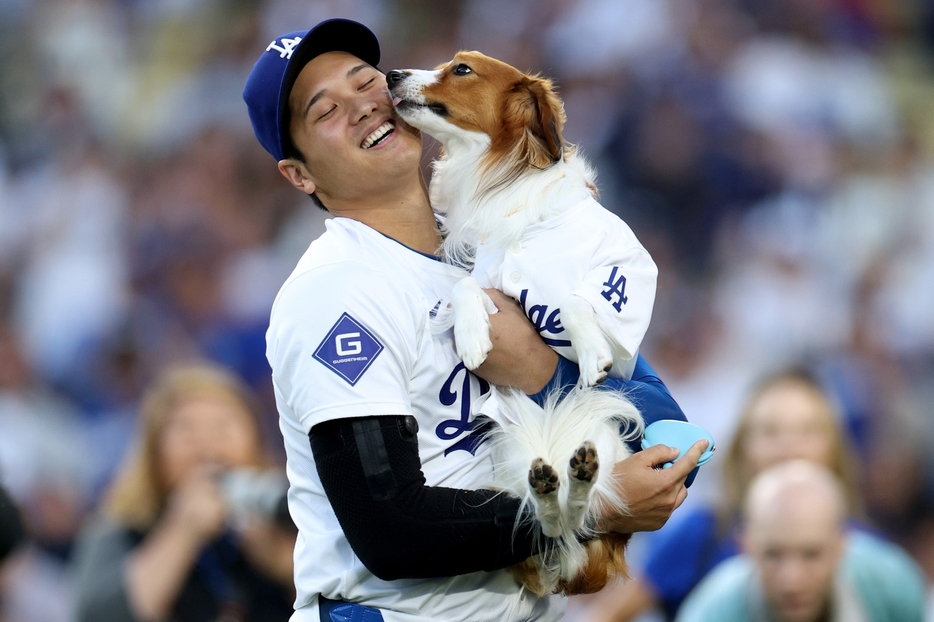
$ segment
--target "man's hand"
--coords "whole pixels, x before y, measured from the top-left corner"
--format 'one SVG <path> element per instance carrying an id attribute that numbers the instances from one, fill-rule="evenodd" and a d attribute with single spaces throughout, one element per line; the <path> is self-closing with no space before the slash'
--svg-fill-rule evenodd
<path id="1" fill-rule="evenodd" d="M 633 455 L 615 465 L 613 475 L 623 497 L 628 502 L 628 513 L 603 517 L 598 527 L 602 530 L 626 533 L 657 530 L 665 524 L 674 510 L 682 504 L 687 495 L 687 490 L 684 484 L 687 477 L 697 464 L 698 460 L 709 444 L 705 439 L 694 444 L 683 457 L 666 470 L 655 467 L 675 459 L 679 453 L 678 449 L 660 445 L 654 446 Z"/>
<path id="2" fill-rule="evenodd" d="M 516 301 L 496 289 L 486 289 L 486 293 L 491 297 L 499 312 L 490 316 L 491 329 L 490 334 L 493 347 L 486 360 L 474 373 L 493 384 L 511 386 L 515 387 L 529 394 L 537 393 L 551 380 L 558 363 L 557 354 L 543 342 L 536 329 L 529 321 Z"/>

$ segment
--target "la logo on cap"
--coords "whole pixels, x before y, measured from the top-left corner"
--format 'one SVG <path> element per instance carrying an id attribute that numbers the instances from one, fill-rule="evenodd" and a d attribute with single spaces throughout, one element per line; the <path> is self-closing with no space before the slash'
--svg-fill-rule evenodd
<path id="1" fill-rule="evenodd" d="M 266 51 L 278 51 L 281 58 L 291 59 L 291 57 L 295 48 L 303 39 L 299 36 L 292 38 L 282 38 L 278 40 L 279 46 L 277 44 L 277 40 L 273 40 L 266 49 Z"/>

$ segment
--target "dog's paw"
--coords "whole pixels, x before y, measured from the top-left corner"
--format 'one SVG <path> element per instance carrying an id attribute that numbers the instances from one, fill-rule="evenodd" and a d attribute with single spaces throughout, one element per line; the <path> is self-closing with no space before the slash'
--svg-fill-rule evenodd
<path id="1" fill-rule="evenodd" d="M 485 361 L 492 348 L 492 342 L 489 335 L 489 324 L 485 322 L 477 322 L 475 326 L 468 322 L 462 322 L 455 324 L 455 344 L 458 355 L 469 370 L 475 370 Z"/>
<path id="2" fill-rule="evenodd" d="M 599 469 L 599 462 L 595 446 L 589 441 L 585 441 L 572 456 L 569 462 L 569 476 L 574 480 L 586 482 L 592 482 L 598 473 Z"/>
<path id="3" fill-rule="evenodd" d="M 561 512 L 557 492 L 560 485 L 557 471 L 543 460 L 539 458 L 533 461 L 528 476 L 529 485 L 533 494 L 532 498 L 537 511 L 537 517 L 540 523 L 543 534 L 549 537 L 556 537 L 562 533 Z"/>
<path id="4" fill-rule="evenodd" d="M 580 355 L 579 369 L 580 367 L 580 382 L 584 387 L 594 386 L 602 383 L 606 380 L 613 365 L 613 361 L 609 351 L 602 353 L 588 353 Z"/>
<path id="5" fill-rule="evenodd" d="M 485 360 L 492 348 L 490 333 L 489 313 L 495 311 L 495 306 L 476 280 L 469 276 L 457 282 L 452 292 L 452 301 L 454 320 L 454 334 L 456 351 L 468 369 L 473 370 L 480 366 Z"/>
<path id="6" fill-rule="evenodd" d="M 530 487 L 535 494 L 541 496 L 550 494 L 556 491 L 560 484 L 556 470 L 539 457 L 538 459 L 534 460 L 528 474 L 528 479 Z"/>
<path id="7" fill-rule="evenodd" d="M 571 457 L 568 464 L 569 486 L 567 505 L 567 525 L 574 530 L 582 527 L 589 506 L 590 494 L 599 473 L 599 462 L 596 448 L 591 442 L 585 441 L 575 452 Z"/>
<path id="8" fill-rule="evenodd" d="M 586 387 L 596 385 L 606 380 L 613 363 L 613 356 L 610 344 L 600 325 L 593 309 L 587 301 L 577 295 L 571 295 L 561 304 L 561 320 L 570 337 L 580 370 L 580 383 Z"/>

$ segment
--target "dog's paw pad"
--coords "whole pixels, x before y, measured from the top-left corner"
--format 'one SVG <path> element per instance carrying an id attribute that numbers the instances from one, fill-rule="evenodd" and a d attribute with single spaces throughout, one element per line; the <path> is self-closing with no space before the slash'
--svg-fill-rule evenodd
<path id="1" fill-rule="evenodd" d="M 471 345 L 458 352 L 466 367 L 470 370 L 475 370 L 485 361 L 492 348 L 492 343 L 488 338 L 484 341 L 480 341 Z"/>
<path id="2" fill-rule="evenodd" d="M 490 329 L 485 315 L 481 317 L 468 316 L 463 319 L 457 320 L 454 327 L 455 345 L 458 354 L 468 369 L 473 370 L 477 368 L 485 361 L 493 346 L 489 333 Z"/>
<path id="3" fill-rule="evenodd" d="M 612 358 L 604 357 L 600 357 L 596 363 L 596 370 L 598 370 L 596 374 L 596 384 L 599 384 L 605 381 L 609 373 L 613 366 L 613 362 Z"/>
<path id="4" fill-rule="evenodd" d="M 591 442 L 587 441 L 582 444 L 571 458 L 569 462 L 569 473 L 571 478 L 581 481 L 588 482 L 592 481 L 596 475 L 599 469 L 599 461 L 597 455 L 596 449 Z"/>
<path id="5" fill-rule="evenodd" d="M 558 474 L 556 470 L 539 457 L 538 459 L 534 460 L 530 469 L 528 477 L 530 488 L 538 495 L 546 495 L 556 491 L 559 486 Z"/>
<path id="6" fill-rule="evenodd" d="M 607 371 L 596 368 L 591 368 L 585 369 L 582 365 L 581 369 L 580 380 L 583 386 L 593 386 L 601 384 L 607 379 L 608 375 Z"/>

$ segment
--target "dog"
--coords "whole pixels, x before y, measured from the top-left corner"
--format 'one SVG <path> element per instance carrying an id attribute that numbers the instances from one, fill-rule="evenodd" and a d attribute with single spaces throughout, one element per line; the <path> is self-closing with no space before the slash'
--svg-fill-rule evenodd
<path id="1" fill-rule="evenodd" d="M 496 455 L 497 485 L 532 504 L 543 533 L 553 539 L 554 546 L 515 570 L 521 581 L 534 592 L 580 593 L 599 590 L 615 574 L 626 576 L 624 553 L 627 538 L 608 533 L 581 546 L 577 539 L 605 510 L 626 508 L 624 503 L 600 475 L 599 462 L 609 466 L 629 455 L 619 434 L 620 422 L 627 422 L 635 434 L 641 434 L 642 420 L 637 410 L 620 394 L 592 389 L 609 376 L 629 378 L 651 317 L 658 268 L 628 226 L 597 202 L 596 175 L 575 147 L 563 141 L 564 111 L 552 82 L 476 52 L 462 52 L 434 70 L 393 70 L 386 77 L 397 114 L 406 122 L 440 141 L 442 150 L 428 189 L 432 206 L 444 216 L 443 254 L 448 261 L 472 268 L 472 276 L 457 283 L 451 301 L 456 350 L 470 370 L 479 367 L 491 349 L 488 315 L 497 311 L 482 287 L 495 287 L 516 298 L 544 339 L 562 355 L 580 364 L 580 385 L 563 401 L 548 399 L 543 412 L 532 401 L 512 393 L 493 439 Z"/>
<path id="2" fill-rule="evenodd" d="M 565 144 L 562 133 L 565 120 L 563 105 L 549 80 L 520 72 L 509 65 L 476 52 L 461 52 L 450 62 L 433 71 L 393 70 L 386 75 L 397 113 L 404 121 L 441 141 L 443 156 L 434 162 L 429 192 L 433 207 L 445 216 L 443 253 L 450 261 L 472 266 L 474 277 L 458 283 L 452 296 L 456 347 L 467 368 L 476 370 L 491 349 L 488 314 L 496 310 L 479 283 L 500 289 L 518 300 L 547 343 L 580 366 L 582 385 L 593 386 L 609 377 L 630 378 L 654 306 L 657 266 L 625 222 L 598 204 L 594 172 L 574 146 Z"/>
<path id="3" fill-rule="evenodd" d="M 550 394 L 542 408 L 521 392 L 505 389 L 498 393 L 499 409 L 488 438 L 492 446 L 494 476 L 489 487 L 510 492 L 522 499 L 522 513 L 532 506 L 542 534 L 549 537 L 545 549 L 512 569 L 517 580 L 539 596 L 550 593 L 579 594 L 596 592 L 615 576 L 628 577 L 625 553 L 629 535 L 597 532 L 599 516 L 626 509 L 626 504 L 611 477 L 601 477 L 602 471 L 630 455 L 626 441 L 642 434 L 642 419 L 637 409 L 617 393 L 578 386 L 563 397 L 557 392 Z M 625 436 L 620 434 L 620 428 L 629 430 Z M 551 465 L 567 465 L 562 469 Z"/>

